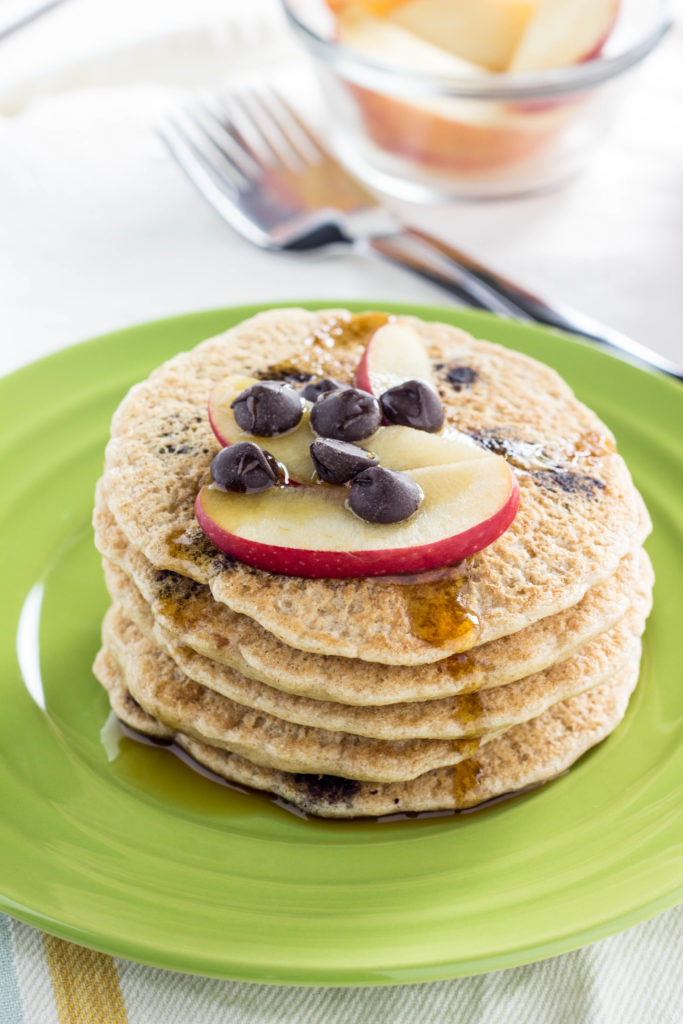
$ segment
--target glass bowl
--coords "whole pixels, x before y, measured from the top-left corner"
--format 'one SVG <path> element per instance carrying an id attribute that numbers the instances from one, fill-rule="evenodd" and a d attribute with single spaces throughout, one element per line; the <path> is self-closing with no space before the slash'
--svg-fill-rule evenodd
<path id="1" fill-rule="evenodd" d="M 408 200 L 425 201 L 447 198 L 484 198 L 526 194 L 555 187 L 580 170 L 606 133 L 630 74 L 652 50 L 672 24 L 666 0 L 621 0 L 617 20 L 599 56 L 571 66 L 526 74 L 494 73 L 478 78 L 409 70 L 370 58 L 335 40 L 335 19 L 323 0 L 281 0 L 290 25 L 312 57 L 325 97 L 329 143 L 344 163 L 373 186 Z"/>

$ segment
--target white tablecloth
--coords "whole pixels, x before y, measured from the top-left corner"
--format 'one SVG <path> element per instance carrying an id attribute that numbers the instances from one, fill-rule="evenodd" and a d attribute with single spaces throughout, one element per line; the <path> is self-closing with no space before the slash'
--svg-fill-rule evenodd
<path id="1" fill-rule="evenodd" d="M 315 90 L 270 0 L 192 0 L 99 0 L 71 0 L 0 46 L 0 372 L 84 338 L 137 322 L 204 308 L 255 301 L 315 298 L 449 302 L 439 290 L 387 265 L 352 256 L 277 257 L 260 252 L 236 238 L 187 185 L 149 127 L 160 113 L 180 101 L 183 85 L 205 85 L 258 75 L 266 65 L 315 114 Z M 33 1024 L 85 1020 L 93 989 L 104 975 L 116 998 L 116 1021 L 164 1022 L 369 1021 L 534 1021 L 673 1024 L 681 1019 L 681 915 L 673 912 L 587 949 L 545 963 L 458 982 L 382 990 L 287 990 L 196 979 L 105 959 L 78 960 L 66 946 L 46 946 L 39 932 L 0 916 L 0 1021 Z M 683 269 L 683 33 L 675 31 L 640 73 L 614 131 L 583 177 L 558 193 L 516 201 L 405 210 L 411 219 L 538 290 L 567 301 L 674 358 L 682 359 Z M 85 987 L 66 1010 L 55 980 L 79 972 Z"/>

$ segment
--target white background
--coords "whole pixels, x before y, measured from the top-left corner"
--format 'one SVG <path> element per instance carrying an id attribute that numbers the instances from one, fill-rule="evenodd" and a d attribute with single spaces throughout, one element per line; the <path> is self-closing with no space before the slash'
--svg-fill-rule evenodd
<path id="1" fill-rule="evenodd" d="M 250 301 L 316 298 L 451 302 L 438 289 L 389 266 L 355 257 L 275 257 L 255 250 L 237 238 L 188 186 L 150 129 L 156 117 L 180 101 L 182 85 L 211 84 L 273 68 L 305 105 L 316 106 L 309 73 L 284 32 L 273 2 L 225 0 L 72 0 L 0 44 L 0 371 L 60 347 L 123 326 L 171 314 Z M 570 303 L 675 358 L 682 359 L 683 252 L 683 33 L 677 28 L 635 78 L 615 128 L 582 177 L 556 193 L 530 199 L 425 209 L 404 207 L 407 216 L 538 291 Z"/>

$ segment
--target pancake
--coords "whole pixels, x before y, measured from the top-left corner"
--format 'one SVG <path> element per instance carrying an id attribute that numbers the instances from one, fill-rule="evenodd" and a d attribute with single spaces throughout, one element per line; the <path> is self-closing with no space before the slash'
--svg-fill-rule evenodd
<path id="1" fill-rule="evenodd" d="M 149 607 L 128 577 L 113 565 L 105 562 L 105 580 L 111 597 L 151 644 L 170 656 L 181 671 L 191 679 L 243 705 L 301 725 L 382 739 L 455 739 L 502 731 L 540 714 L 553 704 L 604 682 L 628 661 L 638 657 L 638 639 L 643 632 L 651 601 L 652 574 L 643 552 L 644 571 L 631 606 L 618 624 L 582 646 L 574 655 L 520 681 L 485 691 L 433 701 L 362 707 L 292 695 L 261 683 L 197 653 L 183 643 L 179 643 L 156 621 Z"/>
<path id="2" fill-rule="evenodd" d="M 214 598 L 299 650 L 396 665 L 428 664 L 518 631 L 577 604 L 589 589 L 609 579 L 636 542 L 641 504 L 609 430 L 575 396 L 554 371 L 518 353 L 471 337 L 453 327 L 406 318 L 419 332 L 429 354 L 448 421 L 509 461 L 517 475 L 521 493 L 520 509 L 510 528 L 494 544 L 446 571 L 408 583 L 391 579 L 303 579 L 264 572 L 241 564 L 216 549 L 198 527 L 192 510 L 200 482 L 219 446 L 208 424 L 206 405 L 213 383 L 233 372 L 301 381 L 312 375 L 351 380 L 366 341 L 386 317 L 377 314 L 353 317 L 343 311 L 309 312 L 293 309 L 268 311 L 168 362 L 131 390 L 114 416 L 101 493 L 129 544 L 160 570 L 172 570 L 210 588 Z"/>
<path id="3" fill-rule="evenodd" d="M 454 768 L 439 768 L 408 782 L 381 785 L 325 775 L 298 774 L 273 770 L 165 727 L 140 708 L 127 691 L 125 677 L 114 658 L 103 649 L 96 660 L 96 674 L 109 693 L 110 701 L 119 717 L 137 731 L 175 742 L 201 764 L 230 782 L 274 793 L 306 813 L 331 818 L 348 818 L 412 812 L 469 808 L 506 793 L 519 791 L 557 777 L 569 768 L 586 751 L 609 735 L 621 721 L 638 677 L 638 661 L 622 669 L 610 681 L 583 694 L 560 703 L 529 722 L 515 727 L 477 751 L 476 758 L 464 760 Z"/>
<path id="4" fill-rule="evenodd" d="M 581 646 L 619 622 L 630 605 L 637 579 L 649 580 L 651 569 L 643 552 L 625 555 L 611 579 L 590 589 L 578 605 L 529 626 L 519 632 L 416 669 L 409 666 L 391 666 L 301 652 L 281 642 L 254 621 L 213 600 L 210 589 L 176 573 L 158 569 L 128 544 L 105 505 L 99 501 L 95 513 L 95 537 L 99 551 L 131 577 L 151 608 L 155 620 L 178 642 L 253 679 L 290 693 L 348 704 L 377 706 L 389 703 L 430 700 L 501 686 L 540 671 L 576 652 Z M 642 540 L 649 529 L 645 515 L 637 539 Z"/>
<path id="5" fill-rule="evenodd" d="M 388 741 L 294 724 L 237 703 L 189 679 L 169 657 L 151 645 L 119 609 L 113 607 L 106 615 L 103 624 L 103 645 L 120 665 L 125 675 L 127 689 L 144 710 L 170 728 L 249 759 L 263 766 L 303 773 L 342 774 L 347 778 L 387 782 L 409 779 L 438 767 L 454 765 L 479 749 L 490 737 L 456 740 L 415 739 Z"/>

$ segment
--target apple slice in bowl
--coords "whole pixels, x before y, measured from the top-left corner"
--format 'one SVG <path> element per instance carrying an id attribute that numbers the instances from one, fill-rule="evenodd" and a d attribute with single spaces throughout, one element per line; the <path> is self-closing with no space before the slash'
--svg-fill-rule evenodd
<path id="1" fill-rule="evenodd" d="M 209 421 L 215 435 L 222 445 L 226 446 L 245 441 L 256 442 L 286 467 L 289 481 L 301 483 L 312 483 L 315 477 L 315 470 L 310 454 L 310 445 L 316 436 L 310 426 L 310 413 L 311 403 L 303 400 L 304 411 L 301 419 L 293 430 L 279 436 L 257 437 L 241 429 L 236 421 L 231 407 L 232 403 L 243 390 L 259 382 L 255 378 L 235 374 L 224 378 L 215 385 L 209 398 Z"/>
<path id="2" fill-rule="evenodd" d="M 590 60 L 598 55 L 615 25 L 621 0 L 538 0 L 533 13 L 506 69 L 514 73 L 527 73 L 568 66 Z"/>
<path id="3" fill-rule="evenodd" d="M 503 458 L 486 453 L 482 456 L 460 462 L 414 469 L 408 473 L 424 492 L 423 504 L 409 520 L 388 525 L 371 524 L 356 517 L 345 506 L 348 490 L 339 486 L 281 487 L 251 495 L 220 491 L 210 485 L 200 489 L 194 509 L 201 529 L 219 549 L 254 567 L 286 575 L 335 578 L 390 575 L 420 572 L 457 562 L 494 542 L 509 526 L 518 510 L 519 484 Z"/>

